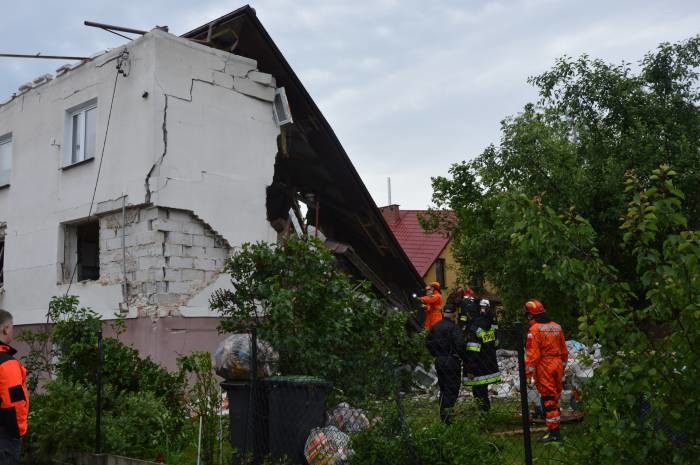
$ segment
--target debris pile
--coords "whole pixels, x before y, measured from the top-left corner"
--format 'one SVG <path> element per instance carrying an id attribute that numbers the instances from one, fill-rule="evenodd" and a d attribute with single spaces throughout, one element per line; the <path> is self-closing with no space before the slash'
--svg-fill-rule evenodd
<path id="1" fill-rule="evenodd" d="M 516 351 L 499 349 L 497 352 L 497 359 L 501 377 L 501 383 L 493 384 L 488 387 L 491 395 L 497 398 L 515 397 L 519 395 L 519 383 L 518 358 Z"/>
<path id="2" fill-rule="evenodd" d="M 214 355 L 214 367 L 217 374 L 227 380 L 249 379 L 251 372 L 251 343 L 249 334 L 233 334 L 221 342 Z M 257 344 L 257 376 L 260 378 L 268 377 L 275 373 L 279 358 L 278 354 L 274 351 L 271 345 L 265 341 L 258 339 Z"/>
<path id="3" fill-rule="evenodd" d="M 306 442 L 304 449 L 304 455 L 309 465 L 345 465 L 349 463 L 349 459 L 353 452 L 349 449 L 350 437 L 334 426 L 328 426 L 323 428 L 314 428 L 311 432 Z"/>

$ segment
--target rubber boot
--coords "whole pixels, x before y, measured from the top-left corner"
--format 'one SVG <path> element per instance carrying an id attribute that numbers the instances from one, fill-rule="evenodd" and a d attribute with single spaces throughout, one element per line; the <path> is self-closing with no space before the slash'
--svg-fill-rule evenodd
<path id="1" fill-rule="evenodd" d="M 551 430 L 538 440 L 539 443 L 547 444 L 548 443 L 555 443 L 563 441 L 562 440 L 560 431 L 559 427 L 555 429 Z"/>

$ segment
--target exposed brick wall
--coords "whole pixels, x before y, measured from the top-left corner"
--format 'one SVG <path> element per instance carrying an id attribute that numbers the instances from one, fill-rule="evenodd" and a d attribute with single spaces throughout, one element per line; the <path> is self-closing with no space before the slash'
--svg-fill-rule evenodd
<path id="1" fill-rule="evenodd" d="M 178 309 L 197 293 L 217 279 L 232 249 L 225 240 L 191 212 L 157 207 L 127 209 L 125 234 L 126 270 L 128 301 L 130 307 L 136 307 L 140 315 L 153 317 L 179 314 Z M 123 283 L 122 212 L 118 211 L 100 217 L 100 281 L 106 284 Z"/>

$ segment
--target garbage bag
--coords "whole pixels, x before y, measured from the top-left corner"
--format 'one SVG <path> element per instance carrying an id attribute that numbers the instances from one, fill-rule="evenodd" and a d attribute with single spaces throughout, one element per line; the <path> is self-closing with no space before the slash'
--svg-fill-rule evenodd
<path id="1" fill-rule="evenodd" d="M 352 452 L 349 447 L 350 437 L 333 426 L 328 426 L 324 428 L 314 428 L 311 432 L 305 444 L 304 455 L 309 465 L 348 465 Z"/>
<path id="2" fill-rule="evenodd" d="M 221 342 L 214 355 L 214 364 L 215 372 L 220 376 L 228 380 L 232 380 L 249 379 L 251 374 L 251 338 L 249 334 L 233 334 Z M 263 378 L 268 377 L 275 373 L 279 358 L 278 354 L 274 351 L 271 345 L 265 341 L 257 339 L 257 374 L 258 378 Z"/>
<path id="3" fill-rule="evenodd" d="M 327 418 L 326 425 L 335 427 L 342 432 L 349 434 L 355 433 L 370 426 L 370 422 L 363 410 L 351 407 L 348 403 L 342 402 L 331 411 L 327 413 Z"/>

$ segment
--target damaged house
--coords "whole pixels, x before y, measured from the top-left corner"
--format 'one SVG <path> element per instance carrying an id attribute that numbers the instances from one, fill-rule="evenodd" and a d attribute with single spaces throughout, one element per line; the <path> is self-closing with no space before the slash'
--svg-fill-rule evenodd
<path id="1" fill-rule="evenodd" d="M 109 320 L 120 312 L 127 317 L 127 332 L 121 337 L 158 361 L 172 368 L 177 354 L 197 350 L 214 350 L 219 340 L 216 315 L 209 310 L 208 300 L 213 291 L 230 285 L 221 271 L 227 257 L 243 242 L 276 241 L 283 235 L 311 231 L 324 237 L 344 268 L 373 283 L 376 291 L 398 306 L 407 304 L 410 293 L 423 285 L 420 277 L 396 241 L 334 133 L 250 7 L 246 6 L 180 37 L 157 28 L 118 48 L 58 69 L 55 76 L 47 75 L 21 87 L 16 95 L 0 104 L 0 307 L 12 312 L 19 328 L 43 323 L 50 297 L 70 293 Z"/>

